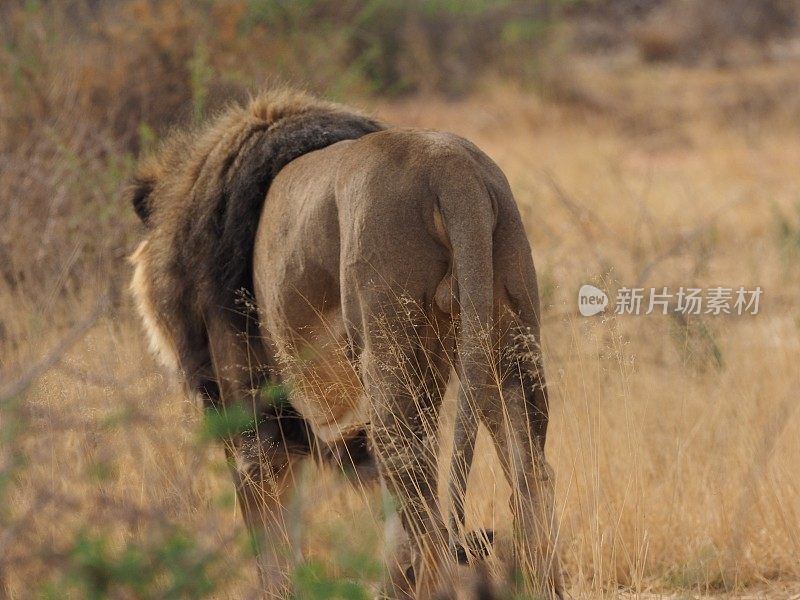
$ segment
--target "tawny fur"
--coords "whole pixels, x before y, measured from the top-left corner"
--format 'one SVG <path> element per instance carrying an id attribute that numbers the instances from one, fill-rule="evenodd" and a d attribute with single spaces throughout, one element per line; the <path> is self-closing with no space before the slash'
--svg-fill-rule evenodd
<path id="1" fill-rule="evenodd" d="M 149 304 L 139 296 L 140 307 L 157 307 L 157 311 L 148 311 L 150 323 L 158 324 L 157 347 L 170 348 L 169 366 L 177 366 L 190 390 L 197 391 L 213 374 L 211 350 L 208 344 L 208 320 L 223 320 L 233 336 L 244 333 L 248 319 L 241 316 L 245 309 L 237 304 L 237 295 L 252 296 L 251 274 L 244 264 L 249 262 L 261 205 L 274 175 L 293 158 L 344 139 L 350 139 L 381 128 L 378 123 L 353 110 L 300 92 L 280 90 L 257 95 L 247 106 L 232 106 L 200 129 L 172 132 L 154 155 L 143 159 L 136 173 L 130 195 L 138 213 L 148 225 L 147 247 L 136 253 L 136 260 L 147 268 Z M 263 161 L 256 175 L 263 180 L 254 190 L 242 190 L 241 178 L 248 176 L 247 161 Z M 239 276 L 228 271 L 240 269 Z M 241 216 L 234 211 L 243 206 Z"/>
<path id="2" fill-rule="evenodd" d="M 511 190 L 501 170 L 474 145 L 454 135 L 419 130 L 390 130 L 351 109 L 285 90 L 259 96 L 246 107 L 233 107 L 199 130 L 173 134 L 156 155 L 142 162 L 130 194 L 135 210 L 147 226 L 147 238 L 132 257 L 135 269 L 132 287 L 152 345 L 165 365 L 179 372 L 190 391 L 202 394 L 212 411 L 239 404 L 255 411 L 253 428 L 234 436 L 225 444 L 244 517 L 256 535 L 264 538 L 259 563 L 267 595 L 284 596 L 288 568 L 279 543 L 295 465 L 307 453 L 337 457 L 365 477 L 374 454 L 383 484 L 398 500 L 400 521 L 410 546 L 390 587 L 397 598 L 430 599 L 439 591 L 463 532 L 463 497 L 479 421 L 490 429 L 513 493 L 520 566 L 534 570 L 539 591 L 560 594 L 561 582 L 552 529 L 552 479 L 543 457 L 548 407 L 539 344 L 539 303 L 531 252 Z M 455 514 L 448 533 L 436 496 L 437 415 L 453 363 L 463 383 L 456 416 L 456 451 L 450 471 Z M 284 400 L 259 391 L 285 385 L 291 394 Z M 518 350 L 520 335 L 533 340 L 526 351 Z"/>

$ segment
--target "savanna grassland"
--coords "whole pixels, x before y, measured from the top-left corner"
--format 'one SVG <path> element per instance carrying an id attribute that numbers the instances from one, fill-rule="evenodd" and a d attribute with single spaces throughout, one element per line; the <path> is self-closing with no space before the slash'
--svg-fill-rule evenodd
<path id="1" fill-rule="evenodd" d="M 461 12 L 398 10 L 380 2 L 327 3 L 209 2 L 9 3 L 0 6 L 0 216 L 0 597 L 255 598 L 257 575 L 218 438 L 226 433 L 189 401 L 150 356 L 127 289 L 129 255 L 143 229 L 121 197 L 137 156 L 150 150 L 171 125 L 200 119 L 228 101 L 275 80 L 288 81 L 363 107 L 391 124 L 449 130 L 473 140 L 505 170 L 533 245 L 543 302 L 543 345 L 552 402 L 547 457 L 555 470 L 560 545 L 570 592 L 576 598 L 721 595 L 786 598 L 800 593 L 800 367 L 800 56 L 790 39 L 725 43 L 720 55 L 685 58 L 673 44 L 682 30 L 659 34 L 657 17 L 631 32 L 632 45 L 585 52 L 566 33 L 571 17 L 546 12 L 520 13 L 515 2 L 501 3 L 507 13 L 477 1 Z M 362 598 L 379 580 L 383 500 L 378 492 L 349 488 L 334 471 L 299 473 L 302 494 L 291 512 L 290 534 L 299 554 L 295 578 L 299 598 Z M 613 292 L 622 286 L 763 288 L 758 315 L 631 315 L 579 316 L 576 291 L 587 282 Z M 469 522 L 507 532 L 507 489 L 489 445 L 482 439 L 468 499 Z M 481 22 L 506 34 L 481 38 Z M 358 22 L 352 29 L 336 26 L 338 17 Z M 453 409 L 448 395 L 443 428 Z"/>

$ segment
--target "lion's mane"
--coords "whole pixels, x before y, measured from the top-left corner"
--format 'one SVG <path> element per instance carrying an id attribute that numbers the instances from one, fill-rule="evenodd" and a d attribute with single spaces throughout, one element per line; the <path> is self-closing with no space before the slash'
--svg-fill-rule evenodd
<path id="1" fill-rule="evenodd" d="M 131 258 L 136 266 L 133 289 L 148 326 L 165 363 L 180 370 L 189 389 L 203 393 L 213 401 L 218 394 L 211 364 L 207 325 L 212 320 L 225 322 L 232 332 L 245 335 L 254 330 L 251 311 L 242 306 L 241 298 L 253 298 L 252 254 L 256 230 L 269 186 L 282 167 L 300 156 L 343 140 L 358 138 L 383 128 L 379 122 L 340 105 L 322 101 L 308 94 L 283 90 L 259 94 L 245 106 L 233 106 L 205 125 L 190 131 L 173 131 L 154 155 L 141 162 L 129 194 L 135 211 L 148 228 L 148 238 Z"/>

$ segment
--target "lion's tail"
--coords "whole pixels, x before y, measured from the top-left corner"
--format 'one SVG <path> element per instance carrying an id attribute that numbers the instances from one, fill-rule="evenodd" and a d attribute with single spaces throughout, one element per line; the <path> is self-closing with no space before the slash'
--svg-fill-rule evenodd
<path id="1" fill-rule="evenodd" d="M 472 164 L 463 169 L 453 168 L 438 194 L 438 208 L 443 219 L 447 238 L 452 249 L 453 273 L 451 287 L 460 311 L 460 326 L 457 338 L 458 370 L 461 386 L 458 397 L 455 421 L 454 444 L 449 485 L 452 504 L 450 526 L 450 542 L 455 551 L 461 544 L 457 541 L 462 537 L 464 522 L 464 499 L 478 431 L 480 398 L 491 391 L 491 342 L 489 334 L 493 310 L 493 233 L 495 218 L 492 201 L 485 184 L 476 173 Z"/>

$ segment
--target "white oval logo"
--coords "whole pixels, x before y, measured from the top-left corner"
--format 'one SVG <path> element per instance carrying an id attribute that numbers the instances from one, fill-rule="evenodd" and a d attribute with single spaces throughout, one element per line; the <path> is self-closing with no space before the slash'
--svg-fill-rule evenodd
<path id="1" fill-rule="evenodd" d="M 608 296 L 604 291 L 590 284 L 585 284 L 580 287 L 578 294 L 578 308 L 581 315 L 586 316 L 592 316 L 604 311 L 608 304 Z"/>

